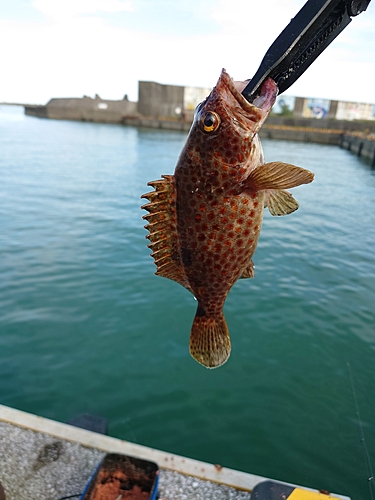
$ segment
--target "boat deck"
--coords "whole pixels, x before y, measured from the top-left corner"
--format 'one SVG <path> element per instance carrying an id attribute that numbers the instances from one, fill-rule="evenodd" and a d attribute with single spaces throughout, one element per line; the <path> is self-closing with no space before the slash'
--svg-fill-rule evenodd
<path id="1" fill-rule="evenodd" d="M 175 455 L 75 427 L 13 409 L 0 405 L 0 480 L 5 490 L 7 500 L 58 500 L 71 495 L 80 495 L 97 465 L 106 453 L 120 453 L 156 462 L 160 467 L 159 500 L 250 500 L 250 493 L 254 486 L 265 478 Z M 337 496 L 342 499 L 351 500 L 347 497 Z"/>

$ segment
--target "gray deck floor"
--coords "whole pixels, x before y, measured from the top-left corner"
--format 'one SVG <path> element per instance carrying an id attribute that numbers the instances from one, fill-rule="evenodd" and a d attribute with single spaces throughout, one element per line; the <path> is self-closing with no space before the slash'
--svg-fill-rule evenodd
<path id="1" fill-rule="evenodd" d="M 106 452 L 70 441 L 8 423 L 0 421 L 0 480 L 5 490 L 7 500 L 57 500 L 62 497 L 81 493 L 94 470 Z M 238 490 L 234 488 L 161 468 L 159 487 L 159 498 L 167 500 L 201 500 L 205 499 L 226 500 L 250 500 L 250 493 Z"/>

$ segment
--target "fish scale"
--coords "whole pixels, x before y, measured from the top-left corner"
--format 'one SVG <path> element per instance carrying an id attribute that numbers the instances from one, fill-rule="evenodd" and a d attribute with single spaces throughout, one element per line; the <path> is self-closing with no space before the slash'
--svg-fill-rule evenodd
<path id="1" fill-rule="evenodd" d="M 150 182 L 155 191 L 142 195 L 150 202 L 142 206 L 150 213 L 145 216 L 152 253 L 157 269 L 156 274 L 173 280 L 185 287 L 196 297 L 198 304 L 190 335 L 190 353 L 200 363 L 208 368 L 215 368 L 226 362 L 230 354 L 231 346 L 228 328 L 223 313 L 224 302 L 230 289 L 239 278 L 252 278 L 254 274 L 252 258 L 257 246 L 262 224 L 264 206 L 268 206 L 271 215 L 285 215 L 298 209 L 297 201 L 284 189 L 313 181 L 313 174 L 307 170 L 282 162 L 264 163 L 263 152 L 257 133 L 267 117 L 276 98 L 277 86 L 270 78 L 263 84 L 259 98 L 251 105 L 240 93 L 245 83 L 234 83 L 224 69 L 217 84 L 205 101 L 197 107 L 193 123 L 186 142 L 178 160 L 174 175 L 163 175 L 163 179 Z"/>

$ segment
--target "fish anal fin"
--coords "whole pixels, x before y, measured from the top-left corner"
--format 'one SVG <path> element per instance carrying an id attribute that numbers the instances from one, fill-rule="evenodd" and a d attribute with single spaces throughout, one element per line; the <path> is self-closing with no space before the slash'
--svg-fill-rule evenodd
<path id="1" fill-rule="evenodd" d="M 257 166 L 254 170 L 252 170 L 248 177 L 244 180 L 243 185 L 244 190 L 257 191 L 271 189 L 282 189 L 291 188 L 302 184 L 306 184 L 312 182 L 314 178 L 314 174 L 307 170 L 291 164 L 280 162 L 272 162 Z"/>
<path id="2" fill-rule="evenodd" d="M 254 270 L 254 264 L 252 260 L 253 259 L 250 259 L 245 268 L 244 268 L 240 277 L 240 279 L 253 278 L 254 278 L 255 273 Z"/>
<path id="3" fill-rule="evenodd" d="M 267 190 L 266 193 L 266 197 L 265 204 L 268 208 L 269 212 L 274 216 L 281 216 L 289 214 L 295 211 L 299 208 L 299 204 L 292 194 L 285 190 Z"/>
<path id="4" fill-rule="evenodd" d="M 148 185 L 154 187 L 155 190 L 140 197 L 145 198 L 150 202 L 140 207 L 150 212 L 142 218 L 150 222 L 144 227 L 150 232 L 146 237 L 151 242 L 148 246 L 152 251 L 151 255 L 154 259 L 157 269 L 156 274 L 170 279 L 180 284 L 192 292 L 183 267 L 178 249 L 176 209 L 176 202 L 175 181 L 173 175 L 164 175 L 162 179 L 149 182 Z"/>
<path id="5" fill-rule="evenodd" d="M 198 305 L 197 312 L 192 326 L 190 338 L 190 354 L 197 362 L 208 368 L 215 368 L 220 366 L 226 362 L 229 357 L 231 349 L 231 345 L 228 328 L 223 313 L 213 316 L 208 316 L 202 308 Z"/>

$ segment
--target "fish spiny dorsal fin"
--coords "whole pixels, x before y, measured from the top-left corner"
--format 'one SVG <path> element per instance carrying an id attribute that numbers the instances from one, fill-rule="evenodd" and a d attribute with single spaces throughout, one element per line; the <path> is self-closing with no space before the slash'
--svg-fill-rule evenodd
<path id="1" fill-rule="evenodd" d="M 270 213 L 274 216 L 281 216 L 289 214 L 293 212 L 299 208 L 299 204 L 295 199 L 292 194 L 285 190 L 267 190 L 266 193 L 265 206 L 267 206 Z"/>
<path id="2" fill-rule="evenodd" d="M 254 169 L 243 183 L 244 190 L 258 191 L 262 190 L 273 189 L 279 190 L 293 187 L 312 182 L 314 178 L 314 173 L 294 165 L 280 162 L 272 162 L 258 166 Z"/>
<path id="3" fill-rule="evenodd" d="M 180 284 L 192 292 L 184 271 L 180 256 L 178 245 L 177 231 L 176 208 L 175 181 L 173 175 L 162 175 L 163 179 L 149 182 L 148 185 L 154 187 L 155 190 L 140 197 L 145 198 L 150 202 L 141 207 L 150 213 L 142 217 L 150 223 L 144 227 L 150 232 L 146 237 L 151 241 L 148 246 L 152 251 L 152 256 L 157 267 L 156 274 L 170 279 Z"/>

